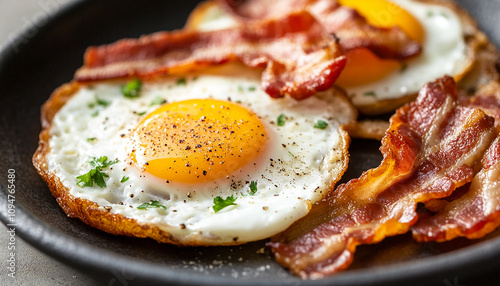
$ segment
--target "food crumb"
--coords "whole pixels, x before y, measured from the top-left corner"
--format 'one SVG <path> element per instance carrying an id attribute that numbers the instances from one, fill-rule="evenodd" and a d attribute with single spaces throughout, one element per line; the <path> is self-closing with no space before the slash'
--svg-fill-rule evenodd
<path id="1" fill-rule="evenodd" d="M 256 253 L 259 254 L 265 254 L 265 250 L 263 246 L 261 249 L 260 247 L 259 251 L 258 249 Z"/>

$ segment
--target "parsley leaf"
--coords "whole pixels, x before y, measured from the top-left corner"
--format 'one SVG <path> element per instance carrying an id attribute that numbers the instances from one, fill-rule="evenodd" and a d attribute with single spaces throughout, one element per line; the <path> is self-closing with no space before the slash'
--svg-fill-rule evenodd
<path id="1" fill-rule="evenodd" d="M 166 100 L 161 97 L 162 96 L 158 96 L 148 105 L 150 106 L 157 105 L 161 105 L 167 102 L 166 101 Z"/>
<path id="2" fill-rule="evenodd" d="M 161 208 L 165 210 L 166 210 L 166 207 L 164 205 L 160 205 L 159 202 L 159 201 L 152 200 L 150 203 L 144 203 L 137 207 L 137 209 L 145 210 L 149 208 Z"/>
<path id="3" fill-rule="evenodd" d="M 257 191 L 257 182 L 255 181 L 251 181 L 250 186 L 250 195 L 255 195 Z"/>
<path id="4" fill-rule="evenodd" d="M 408 68 L 408 64 L 405 62 L 403 62 L 399 71 L 400 73 L 404 73 L 407 69 Z"/>
<path id="5" fill-rule="evenodd" d="M 110 105 L 112 103 L 109 101 L 101 99 L 96 96 L 95 99 L 96 99 L 96 103 L 101 106 L 106 107 Z"/>
<path id="6" fill-rule="evenodd" d="M 256 87 L 255 86 L 251 86 L 247 89 L 250 91 L 255 91 L 256 89 Z"/>
<path id="7" fill-rule="evenodd" d="M 141 116 L 146 114 L 147 112 L 148 111 L 145 111 L 137 113 L 138 116 Z"/>
<path id="8" fill-rule="evenodd" d="M 102 172 L 102 169 L 107 167 L 118 162 L 118 160 L 108 161 L 108 156 L 103 156 L 98 158 L 94 157 L 88 162 L 93 167 L 90 171 L 75 178 L 79 180 L 77 184 L 82 187 L 93 187 L 94 182 L 98 186 L 102 188 L 106 187 L 106 184 L 104 180 L 105 177 L 110 177 L 106 173 Z"/>
<path id="9" fill-rule="evenodd" d="M 366 96 L 371 96 L 376 97 L 376 93 L 373 91 L 369 91 L 362 94 Z"/>
<path id="10" fill-rule="evenodd" d="M 187 82 L 186 78 L 182 77 L 178 79 L 177 78 L 176 85 L 186 85 L 187 83 Z"/>
<path id="11" fill-rule="evenodd" d="M 92 138 L 87 138 L 86 141 L 88 142 L 92 142 L 96 140 L 98 138 L 94 137 L 90 137 Z"/>
<path id="12" fill-rule="evenodd" d="M 328 125 L 328 123 L 327 122 L 322 120 L 319 120 L 315 123 L 314 128 L 323 129 L 325 129 Z"/>
<path id="13" fill-rule="evenodd" d="M 89 172 L 84 174 L 77 177 L 75 178 L 79 180 L 77 183 L 79 186 L 84 187 L 92 187 L 95 182 L 99 187 L 103 188 L 107 186 L 104 180 L 104 177 L 108 177 L 108 175 L 102 172 L 101 172 L 99 168 L 94 168 L 96 169 L 91 169 Z"/>
<path id="14" fill-rule="evenodd" d="M 140 91 L 142 87 L 142 81 L 138 79 L 134 79 L 134 80 L 127 82 L 127 84 L 121 87 L 121 92 L 125 97 L 130 98 L 136 98 L 140 96 Z"/>
<path id="15" fill-rule="evenodd" d="M 108 161 L 108 157 L 106 156 L 102 156 L 98 158 L 96 157 L 92 157 L 91 161 L 89 161 L 90 165 L 96 168 L 102 169 L 114 164 L 118 163 L 119 161 L 120 160 L 116 159 L 112 161 Z"/>
<path id="16" fill-rule="evenodd" d="M 280 126 L 284 126 L 285 122 L 286 122 L 286 118 L 284 114 L 280 114 L 277 119 L 277 125 Z"/>
<path id="17" fill-rule="evenodd" d="M 122 177 L 121 182 L 122 183 L 123 183 L 129 180 L 129 177 L 128 176 L 124 177 L 126 176 Z"/>
<path id="18" fill-rule="evenodd" d="M 216 213 L 225 208 L 231 205 L 238 205 L 234 203 L 236 200 L 233 195 L 232 195 L 223 200 L 220 196 L 215 197 L 213 201 L 214 205 L 213 204 L 213 209 L 215 212 Z"/>

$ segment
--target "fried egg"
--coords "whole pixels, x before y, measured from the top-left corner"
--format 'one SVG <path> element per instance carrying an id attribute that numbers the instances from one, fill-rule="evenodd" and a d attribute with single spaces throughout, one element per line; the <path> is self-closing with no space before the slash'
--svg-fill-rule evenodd
<path id="1" fill-rule="evenodd" d="M 282 231 L 309 211 L 311 205 L 329 193 L 346 168 L 348 139 L 341 126 L 355 120 L 355 113 L 348 99 L 332 89 L 299 102 L 289 98 L 273 99 L 259 88 L 260 73 L 237 65 L 208 69 L 205 73 L 143 81 L 119 82 L 100 82 L 80 87 L 68 102 L 55 114 L 50 129 L 49 152 L 46 159 L 49 171 L 54 174 L 73 197 L 95 202 L 101 209 L 133 220 L 142 227 L 155 227 L 169 235 L 171 240 L 180 245 L 219 245 L 236 244 L 267 238 Z M 141 88 L 131 93 L 124 92 L 130 85 Z"/>
<path id="2" fill-rule="evenodd" d="M 368 51 L 364 50 L 355 51 L 348 59 L 346 67 L 337 83 L 346 89 L 354 104 L 366 113 L 376 113 L 385 112 L 390 110 L 370 110 L 377 102 L 392 100 L 416 94 L 424 84 L 448 74 L 458 80 L 470 69 L 473 63 L 468 46 L 465 39 L 466 35 L 464 24 L 456 11 L 445 5 L 431 2 L 408 0 L 376 0 L 367 1 L 339 0 L 341 4 L 355 8 L 360 14 L 364 15 L 371 24 L 382 27 L 398 26 L 411 38 L 421 43 L 423 48 L 421 54 L 403 63 L 395 61 L 379 59 Z"/>
<path id="3" fill-rule="evenodd" d="M 413 99 L 423 85 L 445 75 L 451 75 L 457 82 L 470 70 L 474 62 L 474 52 L 465 40 L 468 34 L 466 25 L 459 9 L 450 1 L 389 0 L 338 0 L 339 4 L 351 7 L 364 16 L 371 25 L 378 27 L 390 27 L 397 26 L 405 32 L 409 37 L 422 45 L 422 54 L 403 62 L 380 59 L 367 49 L 361 48 L 347 52 L 347 64 L 336 83 L 347 91 L 354 105 L 363 113 L 371 115 L 393 111 L 397 107 Z M 186 28 L 204 31 L 228 28 L 236 26 L 238 22 L 211 1 L 200 6 L 194 11 L 186 24 Z"/>

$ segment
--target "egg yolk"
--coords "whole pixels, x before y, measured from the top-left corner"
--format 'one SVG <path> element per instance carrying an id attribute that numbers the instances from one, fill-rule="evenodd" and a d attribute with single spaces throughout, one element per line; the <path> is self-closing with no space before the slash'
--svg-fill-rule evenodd
<path id="1" fill-rule="evenodd" d="M 166 104 L 145 117 L 131 135 L 132 149 L 130 157 L 135 165 L 142 170 L 162 179 L 188 183 L 195 183 L 208 181 L 226 176 L 235 171 L 240 169 L 255 158 L 263 148 L 267 138 L 265 127 L 255 113 L 235 103 L 210 99 L 195 99 Z"/>
<path id="2" fill-rule="evenodd" d="M 388 28 L 397 26 L 410 38 L 422 44 L 424 39 L 425 33 L 423 28 L 418 20 L 413 17 L 410 13 L 397 5 L 387 0 L 339 0 L 339 4 L 353 8 L 366 18 L 369 24 L 377 27 Z M 393 60 L 380 59 L 367 49 L 361 48 L 346 53 L 347 59 L 347 63 L 337 82 L 340 85 L 346 87 L 360 85 L 376 81 L 383 78 L 392 72 L 401 68 L 403 64 L 399 61 Z"/>

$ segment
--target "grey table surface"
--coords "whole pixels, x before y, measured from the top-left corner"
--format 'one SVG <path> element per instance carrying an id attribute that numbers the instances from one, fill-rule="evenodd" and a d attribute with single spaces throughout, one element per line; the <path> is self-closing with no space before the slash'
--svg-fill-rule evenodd
<path id="1" fill-rule="evenodd" d="M 18 258 L 17 273 L 17 277 L 13 279 L 7 276 L 7 266 L 9 233 L 5 225 L 0 222 L 0 285 L 97 285 L 94 279 L 50 257 L 18 238 L 16 240 L 16 247 Z M 16 37 L 21 31 L 28 28 L 35 23 L 55 12 L 63 6 L 73 0 L 0 0 L 0 46 L 7 45 L 9 40 Z"/>
<path id="2" fill-rule="evenodd" d="M 64 264 L 41 252 L 18 237 L 16 241 L 16 246 L 18 258 L 17 273 L 17 278 L 14 279 L 7 277 L 7 265 L 9 233 L 7 227 L 0 223 L 0 285 L 97 285 L 96 280 L 89 276 Z M 0 0 L 0 47 L 8 44 L 9 38 L 14 38 L 23 30 L 28 28 L 42 18 L 47 17 L 65 5 L 74 0 Z M 500 274 L 494 273 L 479 276 L 467 281 L 443 281 L 441 285 L 445 286 L 472 285 L 500 285 Z M 110 285 L 122 285 L 119 280 L 114 280 L 107 283 Z"/>

